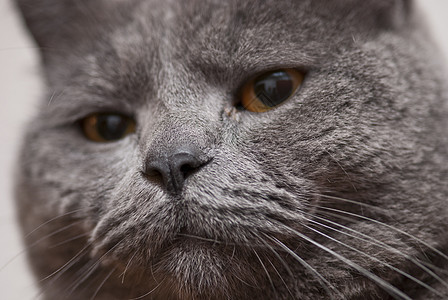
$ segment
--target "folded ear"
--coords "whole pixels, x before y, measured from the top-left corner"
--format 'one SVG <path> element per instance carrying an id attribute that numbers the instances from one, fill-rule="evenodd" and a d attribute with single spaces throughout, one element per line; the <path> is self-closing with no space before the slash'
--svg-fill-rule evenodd
<path id="1" fill-rule="evenodd" d="M 26 24 L 31 33 L 41 50 L 44 60 L 51 53 L 59 51 L 65 51 L 80 44 L 85 40 L 91 38 L 94 34 L 94 28 L 101 23 L 101 4 L 102 0 L 15 0 L 24 18 Z"/>

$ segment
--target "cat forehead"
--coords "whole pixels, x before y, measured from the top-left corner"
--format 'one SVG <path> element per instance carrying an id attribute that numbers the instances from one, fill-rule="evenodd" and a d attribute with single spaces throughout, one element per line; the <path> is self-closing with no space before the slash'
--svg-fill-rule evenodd
<path id="1" fill-rule="evenodd" d="M 345 41 L 351 42 L 356 35 L 365 36 L 376 32 L 380 29 L 388 28 L 403 19 L 397 16 L 404 12 L 404 1 L 392 1 L 388 0 L 370 1 L 335 0 L 331 1 L 316 0 L 288 1 L 284 0 L 268 1 L 140 1 L 139 5 L 131 8 L 125 14 L 124 22 L 110 35 L 110 40 L 118 55 L 127 57 L 138 47 L 146 48 L 148 52 L 157 51 L 159 55 L 173 55 L 182 60 L 189 58 L 195 61 L 205 61 L 211 63 L 222 58 L 228 65 L 235 59 L 244 55 L 249 64 L 256 63 L 249 58 L 257 56 L 266 57 L 262 52 L 269 54 L 277 52 L 278 58 L 288 64 L 287 57 L 291 57 L 291 53 L 303 50 L 301 56 L 305 61 L 304 52 L 318 57 L 320 52 L 329 52 L 333 45 L 340 45 Z M 277 50 L 281 48 L 285 54 L 285 58 Z M 115 10 L 122 11 L 118 5 Z"/>
<path id="2" fill-rule="evenodd" d="M 101 0 L 40 0 L 36 2 L 29 0 L 17 0 L 29 27 L 40 47 L 50 84 L 63 88 L 68 85 L 82 88 L 96 91 L 113 93 L 126 89 L 135 93 L 145 81 L 157 91 L 159 77 L 169 78 L 172 83 L 181 77 L 202 75 L 215 82 L 224 82 L 233 89 L 248 76 L 267 69 L 282 67 L 312 67 L 313 62 L 322 61 L 344 45 L 350 46 L 355 40 L 376 34 L 381 30 L 397 30 L 405 19 L 409 0 L 377 0 L 373 1 L 345 0 L 259 0 L 247 1 L 235 0 L 221 1 L 211 0 L 167 1 L 157 0 L 115 1 Z M 120 81 L 125 81 L 126 88 L 121 89 Z M 222 76 L 214 81 L 215 76 Z"/>
<path id="3" fill-rule="evenodd" d="M 229 34 L 233 33 L 237 34 L 239 29 L 249 29 L 261 31 L 267 33 L 266 29 L 270 28 L 281 33 L 303 31 L 315 31 L 323 28 L 327 29 L 332 28 L 339 30 L 341 34 L 348 30 L 352 31 L 371 30 L 378 28 L 387 28 L 397 24 L 410 7 L 407 0 L 382 0 L 370 1 L 348 0 L 302 0 L 298 1 L 284 0 L 265 0 L 243 1 L 236 0 L 220 1 L 211 0 L 207 1 L 202 0 L 184 1 L 158 1 L 140 1 L 138 6 L 130 7 L 128 21 L 139 20 L 158 29 L 163 26 L 180 32 L 203 33 L 206 26 L 211 34 L 222 31 L 227 29 Z M 121 11 L 120 4 L 113 7 Z"/>
<path id="4" fill-rule="evenodd" d="M 189 38 L 194 35 L 205 37 L 218 36 L 237 37 L 242 32 L 252 36 L 274 32 L 278 35 L 296 32 L 315 32 L 320 30 L 322 34 L 329 31 L 339 35 L 350 32 L 370 31 L 381 28 L 392 28 L 402 23 L 411 5 L 411 0 L 295 0 L 255 0 L 251 1 L 231 0 L 224 1 L 208 0 L 191 0 L 187 1 L 173 0 L 166 1 L 158 0 L 138 0 L 132 1 L 112 0 L 16 0 L 28 26 L 45 55 L 58 55 L 44 49 L 55 48 L 72 49 L 96 39 L 101 39 L 115 28 L 120 28 L 138 21 L 143 34 L 145 28 L 160 35 L 171 33 L 183 34 L 182 38 Z"/>
<path id="5" fill-rule="evenodd" d="M 126 13 L 123 9 L 123 4 L 127 8 L 137 8 L 134 12 L 158 20 L 166 19 L 177 20 L 191 24 L 196 23 L 210 22 L 218 24 L 229 16 L 233 19 L 237 19 L 239 24 L 247 23 L 262 24 L 268 21 L 279 21 L 283 18 L 292 18 L 296 23 L 312 19 L 323 18 L 328 22 L 335 18 L 341 21 L 346 17 L 355 19 L 357 15 L 363 18 L 357 22 L 362 23 L 371 22 L 372 17 L 378 19 L 378 14 L 387 14 L 387 12 L 400 10 L 405 12 L 411 8 L 410 0 L 307 0 L 254 0 L 250 1 L 232 0 L 223 1 L 209 0 L 193 0 L 187 1 L 171 0 L 167 1 L 159 0 L 140 0 L 131 5 L 126 1 L 119 1 L 103 2 L 114 9 L 120 9 L 122 13 Z"/>
<path id="6" fill-rule="evenodd" d="M 332 45 L 347 39 L 352 43 L 352 35 L 342 33 L 345 25 L 336 19 L 332 21 L 334 25 L 319 26 L 324 22 L 329 22 L 322 17 L 324 13 L 311 5 L 313 1 L 301 1 L 292 3 L 288 1 L 277 1 L 275 6 L 273 1 L 232 2 L 204 1 L 191 1 L 187 2 L 173 1 L 141 1 L 137 7 L 128 7 L 127 11 L 115 7 L 111 14 L 121 11 L 120 15 L 115 18 L 121 22 L 103 25 L 107 30 L 89 49 L 90 53 L 86 56 L 82 55 L 81 74 L 85 73 L 90 78 L 99 78 L 118 72 L 131 75 L 140 67 L 139 78 L 147 71 L 152 78 L 162 69 L 177 68 L 170 76 L 172 81 L 177 74 L 183 75 L 196 68 L 203 72 L 210 71 L 210 76 L 224 73 L 238 75 L 234 72 L 254 73 L 273 67 L 307 65 L 323 54 L 328 54 Z M 106 80 L 101 81 L 110 87 L 116 85 L 116 76 Z M 341 27 L 338 34 L 328 34 L 328 28 Z M 182 74 L 181 69 L 188 70 Z M 158 86 L 153 82 L 151 86 Z"/>

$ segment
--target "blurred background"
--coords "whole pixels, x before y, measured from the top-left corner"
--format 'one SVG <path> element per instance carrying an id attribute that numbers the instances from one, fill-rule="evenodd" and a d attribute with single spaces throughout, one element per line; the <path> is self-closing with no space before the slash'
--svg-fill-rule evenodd
<path id="1" fill-rule="evenodd" d="M 12 180 L 14 172 L 14 166 L 21 138 L 21 134 L 25 121 L 34 113 L 36 106 L 36 101 L 41 94 L 42 85 L 40 81 L 37 51 L 22 25 L 18 16 L 9 0 L 0 0 L 0 300 L 18 300 L 39 299 L 38 294 L 35 289 L 25 262 L 25 257 L 16 225 L 14 207 L 12 196 Z M 418 0 L 419 8 L 424 11 L 434 37 L 448 58 L 448 0 Z M 36 0 L 36 5 L 40 2 Z"/>

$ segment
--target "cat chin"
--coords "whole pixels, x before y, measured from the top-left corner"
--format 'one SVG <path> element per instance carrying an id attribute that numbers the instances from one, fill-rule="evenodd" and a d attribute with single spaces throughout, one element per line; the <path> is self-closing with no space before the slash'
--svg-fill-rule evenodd
<path id="1" fill-rule="evenodd" d="M 133 296 L 137 297 L 149 293 L 156 299 L 188 299 L 228 299 L 228 295 L 232 295 L 232 299 L 247 298 L 247 291 L 253 289 L 252 295 L 267 280 L 263 276 L 263 270 L 254 269 L 253 260 L 254 252 L 244 248 L 227 245 L 220 245 L 209 241 L 205 241 L 187 237 L 181 237 L 163 247 L 156 253 L 149 254 L 145 257 L 139 254 L 134 257 L 116 256 L 104 257 L 104 254 L 98 253 L 94 256 L 103 256 L 102 265 L 105 270 L 116 269 L 118 274 L 125 274 L 123 282 L 118 283 L 117 286 L 121 286 L 137 292 Z M 259 255 L 263 255 L 260 250 Z M 244 290 L 244 295 L 240 293 Z"/>
<path id="2" fill-rule="evenodd" d="M 241 296 L 238 291 L 242 288 L 242 284 L 246 285 L 245 289 L 247 290 L 247 286 L 255 286 L 260 283 L 261 279 L 255 271 L 250 267 L 248 262 L 249 258 L 244 249 L 236 249 L 232 246 L 224 246 L 222 247 L 215 245 L 211 242 L 198 241 L 193 239 L 184 239 L 171 247 L 160 261 L 160 266 L 155 268 L 155 273 L 160 275 L 161 282 L 166 281 L 169 292 L 175 291 L 175 295 L 174 299 L 204 299 L 211 298 L 216 299 L 227 298 L 226 295 L 230 295 Z M 161 284 L 161 290 L 163 294 L 165 284 Z"/>

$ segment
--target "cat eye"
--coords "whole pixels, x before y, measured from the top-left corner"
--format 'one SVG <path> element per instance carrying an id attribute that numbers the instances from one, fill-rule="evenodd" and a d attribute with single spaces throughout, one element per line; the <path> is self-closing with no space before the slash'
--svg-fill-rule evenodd
<path id="1" fill-rule="evenodd" d="M 258 76 L 246 83 L 241 90 L 241 105 L 247 110 L 254 112 L 264 112 L 273 109 L 291 97 L 301 84 L 303 82 L 305 74 L 295 69 L 279 69 L 281 70 L 276 70 L 265 73 Z"/>
<path id="2" fill-rule="evenodd" d="M 97 113 L 89 116 L 81 120 L 81 128 L 86 138 L 92 141 L 99 142 L 110 142 L 119 140 L 132 133 L 135 132 L 136 125 L 134 120 L 128 117 L 119 114 L 111 113 Z"/>

